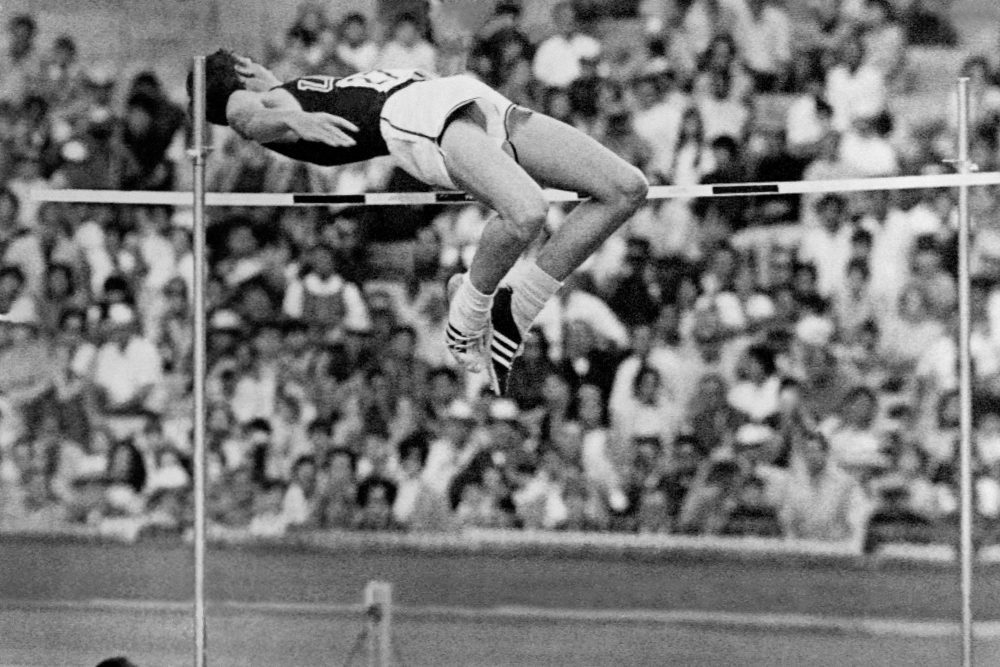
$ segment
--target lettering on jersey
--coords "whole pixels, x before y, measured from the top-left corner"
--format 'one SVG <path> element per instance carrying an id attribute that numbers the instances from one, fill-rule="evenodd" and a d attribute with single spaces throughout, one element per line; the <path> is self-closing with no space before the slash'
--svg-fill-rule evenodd
<path id="1" fill-rule="evenodd" d="M 343 78 L 321 75 L 313 75 L 301 78 L 297 82 L 297 87 L 300 91 L 309 92 L 330 93 L 336 88 L 362 88 L 374 90 L 381 93 L 386 93 L 398 86 L 408 81 L 425 80 L 426 76 L 420 72 L 412 70 L 377 70 L 347 76 Z"/>
<path id="2" fill-rule="evenodd" d="M 316 75 L 302 78 L 297 81 L 297 89 L 304 92 L 314 92 L 327 93 L 332 92 L 337 82 L 337 78 L 330 76 Z"/>

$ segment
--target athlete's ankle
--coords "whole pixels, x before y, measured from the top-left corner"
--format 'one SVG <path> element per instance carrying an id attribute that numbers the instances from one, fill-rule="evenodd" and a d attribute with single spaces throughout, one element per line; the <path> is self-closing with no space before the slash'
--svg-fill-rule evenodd
<path id="1" fill-rule="evenodd" d="M 512 314 L 516 325 L 523 336 L 530 328 L 547 303 L 561 287 L 562 283 L 553 278 L 542 270 L 533 262 L 527 262 L 517 266 L 511 273 L 508 279 L 508 284 L 512 289 Z"/>
<path id="2" fill-rule="evenodd" d="M 488 325 L 494 294 L 483 294 L 473 286 L 467 274 L 465 274 L 452 299 L 449 310 L 449 323 L 462 333 L 468 335 L 473 335 L 484 331 Z"/>

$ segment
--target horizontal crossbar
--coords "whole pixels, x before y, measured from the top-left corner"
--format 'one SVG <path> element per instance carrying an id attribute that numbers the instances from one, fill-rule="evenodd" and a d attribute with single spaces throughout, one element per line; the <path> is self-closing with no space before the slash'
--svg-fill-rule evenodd
<path id="1" fill-rule="evenodd" d="M 1000 184 L 1000 171 L 965 175 L 959 174 L 765 183 L 676 186 L 656 186 L 651 188 L 648 196 L 650 200 L 726 197 L 748 197 L 815 193 L 946 188 Z M 205 205 L 211 207 L 276 207 L 349 205 L 368 206 L 412 206 L 465 204 L 477 202 L 474 198 L 462 192 L 373 192 L 354 194 L 255 193 L 207 193 Z M 53 202 L 130 205 L 165 205 L 188 208 L 193 205 L 193 194 L 188 192 L 87 190 L 35 190 L 30 195 L 35 202 Z M 548 189 L 545 194 L 551 203 L 576 202 L 587 198 L 577 193 Z"/>

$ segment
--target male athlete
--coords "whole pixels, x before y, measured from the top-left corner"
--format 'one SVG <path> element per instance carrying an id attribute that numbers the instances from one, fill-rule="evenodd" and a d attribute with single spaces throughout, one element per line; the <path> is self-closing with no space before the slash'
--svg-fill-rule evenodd
<path id="1" fill-rule="evenodd" d="M 449 281 L 450 306 L 446 342 L 456 359 L 469 372 L 489 371 L 492 388 L 499 396 L 505 393 L 512 363 L 520 351 L 524 334 L 567 277 L 619 227 L 645 200 L 649 185 L 639 171 L 589 137 L 567 125 L 517 105 L 471 76 L 433 78 L 415 70 L 372 71 L 341 78 L 317 75 L 281 83 L 269 70 L 247 58 L 220 50 L 207 58 L 207 121 L 230 126 L 242 136 L 293 159 L 326 166 L 351 163 L 391 154 L 409 174 L 434 187 L 465 190 L 500 215 L 488 221 L 468 272 Z M 541 184 L 588 195 L 544 245 L 534 262 L 514 263 L 542 229 L 549 208 Z"/>

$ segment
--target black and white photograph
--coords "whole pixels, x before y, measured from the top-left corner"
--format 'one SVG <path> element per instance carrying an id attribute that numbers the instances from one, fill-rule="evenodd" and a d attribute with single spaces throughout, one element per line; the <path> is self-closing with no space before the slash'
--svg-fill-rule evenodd
<path id="1" fill-rule="evenodd" d="M 986 667 L 1000 665 L 1000 4 L 995 0 L 10 0 L 0 3 L 0 667 Z"/>

